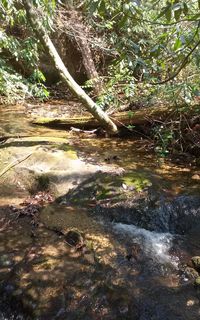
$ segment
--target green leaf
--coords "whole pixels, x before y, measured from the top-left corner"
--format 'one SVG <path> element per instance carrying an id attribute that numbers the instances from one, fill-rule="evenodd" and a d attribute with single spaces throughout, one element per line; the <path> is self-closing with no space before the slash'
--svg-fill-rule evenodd
<path id="1" fill-rule="evenodd" d="M 146 66 L 146 64 L 144 60 L 142 58 L 138 57 L 136 60 L 136 64 L 142 66 L 142 67 Z"/>
<path id="2" fill-rule="evenodd" d="M 151 56 L 155 57 L 159 57 L 158 56 L 160 53 L 160 48 L 161 50 L 160 45 L 156 45 L 150 50 Z"/>
<path id="3" fill-rule="evenodd" d="M 134 112 L 130 111 L 128 111 L 127 115 L 129 116 L 127 117 L 131 119 L 134 115 Z"/>
<path id="4" fill-rule="evenodd" d="M 99 13 L 103 16 L 106 10 L 106 7 L 105 2 L 106 1 L 102 0 L 99 7 Z"/>
<path id="5" fill-rule="evenodd" d="M 134 42 L 132 41 L 130 41 L 130 45 L 134 51 L 134 52 L 138 53 L 140 50 L 140 46 Z"/>
<path id="6" fill-rule="evenodd" d="M 123 14 L 123 16 L 119 22 L 118 25 L 119 28 L 123 28 L 125 26 L 128 16 L 126 13 L 124 16 Z"/>
<path id="7" fill-rule="evenodd" d="M 174 51 L 178 50 L 182 45 L 182 43 L 179 37 L 175 42 L 174 46 L 173 50 L 174 48 Z"/>
<path id="8" fill-rule="evenodd" d="M 90 11 L 91 16 L 97 9 L 99 6 L 99 1 L 97 0 L 95 0 L 91 2 Z"/>
<path id="9" fill-rule="evenodd" d="M 172 14 L 172 11 L 171 6 L 169 6 L 165 13 L 165 16 L 168 22 L 170 22 Z"/>
<path id="10" fill-rule="evenodd" d="M 135 128 L 135 126 L 133 125 L 129 125 L 128 124 L 127 129 L 131 130 Z"/>
<path id="11" fill-rule="evenodd" d="M 178 8 L 180 9 L 174 11 L 174 16 L 176 21 L 178 21 L 182 13 L 182 8 Z"/>
<path id="12" fill-rule="evenodd" d="M 130 9 L 130 4 L 125 3 L 123 6 L 123 11 L 129 11 Z"/>
<path id="13" fill-rule="evenodd" d="M 164 70 L 166 69 L 166 65 L 165 62 L 161 62 L 161 65 L 160 65 L 163 71 Z"/>
<path id="14" fill-rule="evenodd" d="M 163 8 L 160 13 L 155 20 L 156 20 L 164 16 L 165 15 L 166 16 L 167 11 L 169 15 L 169 9 L 171 12 L 171 4 L 169 4 Z"/>
<path id="15" fill-rule="evenodd" d="M 183 12 L 186 16 L 188 13 L 189 9 L 187 3 L 184 2 L 183 5 Z M 199 2 L 200 2 L 200 1 L 199 0 Z"/>
<path id="16" fill-rule="evenodd" d="M 130 7 L 130 11 L 131 9 L 132 14 L 137 13 L 139 15 L 141 15 L 142 12 L 139 6 L 134 4 L 134 1 Z"/>
<path id="17" fill-rule="evenodd" d="M 200 0 L 198 0 L 198 6 L 200 10 Z"/>

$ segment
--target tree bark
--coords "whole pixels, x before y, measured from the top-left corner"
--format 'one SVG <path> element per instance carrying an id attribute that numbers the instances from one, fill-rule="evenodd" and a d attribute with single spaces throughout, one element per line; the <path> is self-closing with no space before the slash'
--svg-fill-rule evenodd
<path id="1" fill-rule="evenodd" d="M 99 122 L 108 132 L 115 135 L 118 131 L 117 127 L 109 117 L 85 92 L 76 82 L 72 77 L 62 61 L 56 49 L 47 33 L 42 24 L 42 21 L 40 21 L 33 8 L 30 0 L 22 0 L 25 9 L 27 14 L 27 17 L 36 35 L 40 41 L 43 46 L 46 50 L 51 58 L 52 61 L 61 78 L 66 84 L 70 90 L 78 99 L 80 101 L 84 104 L 87 109 Z"/>
<path id="2" fill-rule="evenodd" d="M 187 109 L 182 108 L 182 110 L 172 106 L 159 107 L 152 107 L 144 108 L 140 110 L 132 111 L 119 112 L 112 115 L 113 122 L 117 125 L 119 129 L 122 127 L 126 127 L 138 125 L 143 125 L 155 123 L 160 123 L 171 120 L 175 121 L 180 118 L 180 114 L 184 115 L 186 119 L 191 119 L 197 114 L 199 106 L 195 105 Z M 71 118 L 37 118 L 32 121 L 33 124 L 42 125 L 46 126 L 59 127 L 67 129 L 71 128 L 72 126 L 83 129 L 90 129 L 97 128 L 98 124 L 97 120 L 92 117 L 88 116 L 75 116 Z"/>
<path id="3" fill-rule="evenodd" d="M 164 121 L 168 117 L 175 112 L 173 107 L 153 107 L 149 108 L 145 108 L 140 110 L 115 113 L 112 117 L 113 122 L 119 127 L 124 127 L 137 125 L 141 125 L 151 123 L 157 121 Z M 55 126 L 62 127 L 68 129 L 73 126 L 78 128 L 85 129 L 92 129 L 98 127 L 98 122 L 93 117 L 87 116 L 75 116 L 71 118 L 37 118 L 32 121 L 33 124 L 49 126 Z"/>
<path id="4" fill-rule="evenodd" d="M 86 71 L 87 77 L 93 81 L 94 91 L 95 95 L 99 95 L 101 91 L 101 85 L 99 80 L 99 76 L 97 71 L 92 57 L 92 53 L 90 49 L 90 46 L 86 40 L 84 34 L 84 28 L 80 29 L 80 25 L 79 24 L 79 29 L 77 32 L 77 34 L 76 41 L 81 51 L 81 52 L 83 59 L 83 64 Z"/>

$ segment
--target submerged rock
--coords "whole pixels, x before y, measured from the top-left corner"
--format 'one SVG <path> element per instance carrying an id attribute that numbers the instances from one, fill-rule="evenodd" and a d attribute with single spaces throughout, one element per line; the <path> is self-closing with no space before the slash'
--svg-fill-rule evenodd
<path id="1" fill-rule="evenodd" d="M 70 245 L 71 246 L 78 248 L 81 248 L 83 246 L 84 242 L 82 235 L 81 236 L 80 232 L 74 230 L 70 230 L 70 232 L 69 230 L 65 236 L 65 239 L 66 243 Z"/>
<path id="2" fill-rule="evenodd" d="M 13 265 L 13 259 L 12 254 L 4 254 L 0 256 L 0 267 L 9 267 Z"/>
<path id="3" fill-rule="evenodd" d="M 198 273 L 194 268 L 187 266 L 184 271 L 184 274 L 186 274 L 187 278 L 192 279 L 196 279 L 199 275 Z"/>

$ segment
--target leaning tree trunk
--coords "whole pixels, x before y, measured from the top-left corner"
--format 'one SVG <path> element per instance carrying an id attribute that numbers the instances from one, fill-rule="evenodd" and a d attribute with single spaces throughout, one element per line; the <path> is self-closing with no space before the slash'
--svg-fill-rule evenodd
<path id="1" fill-rule="evenodd" d="M 116 134 L 118 131 L 117 127 L 110 119 L 108 115 L 104 112 L 102 110 L 85 92 L 76 82 L 72 77 L 62 61 L 57 51 L 50 38 L 46 32 L 42 24 L 42 21 L 39 20 L 29 0 L 23 0 L 23 4 L 25 8 L 29 21 L 32 27 L 38 38 L 48 53 L 52 60 L 54 64 L 57 71 L 58 71 L 61 78 L 66 84 L 71 91 L 78 99 L 80 101 L 84 104 L 87 109 L 99 122 L 106 130 L 112 134 Z"/>

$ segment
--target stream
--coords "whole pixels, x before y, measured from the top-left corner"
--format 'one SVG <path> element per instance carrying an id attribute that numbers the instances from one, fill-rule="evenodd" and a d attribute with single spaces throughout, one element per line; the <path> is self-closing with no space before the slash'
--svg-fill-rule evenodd
<path id="1" fill-rule="evenodd" d="M 192 256 L 200 256 L 200 173 L 198 168 L 193 166 L 173 163 L 168 160 L 158 159 L 149 146 L 150 142 L 144 139 L 90 138 L 60 129 L 35 126 L 31 124 L 31 117 L 37 115 L 37 108 L 31 105 L 27 106 L 0 106 L 0 137 L 6 136 L 0 143 L 0 320 L 59 319 L 94 319 L 169 320 L 195 320 L 200 318 L 200 286 L 195 285 L 195 279 L 199 277 L 200 265 L 195 269 L 191 261 Z M 47 108 L 46 114 L 55 115 L 58 106 L 53 104 Z"/>

